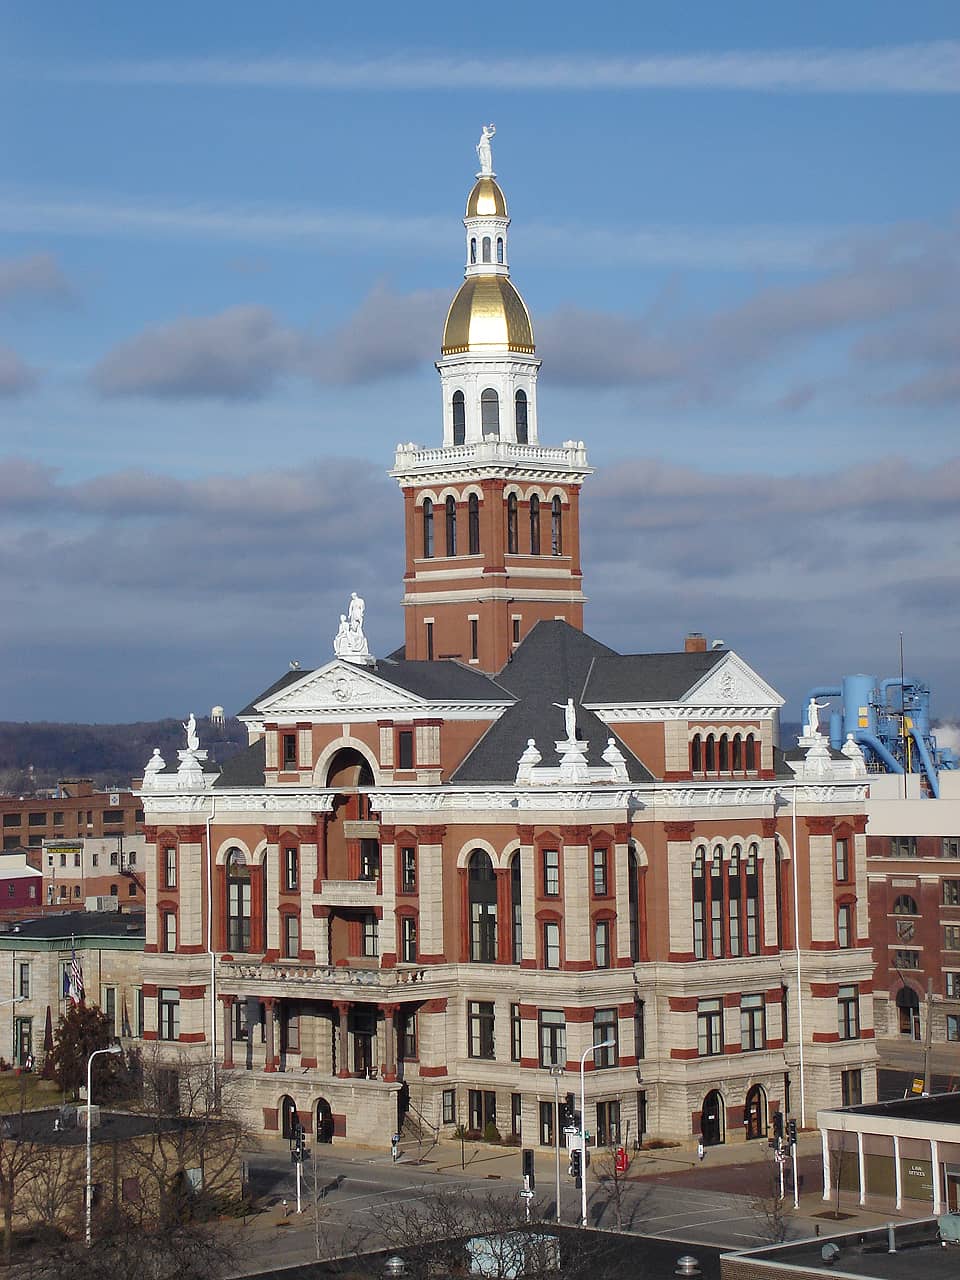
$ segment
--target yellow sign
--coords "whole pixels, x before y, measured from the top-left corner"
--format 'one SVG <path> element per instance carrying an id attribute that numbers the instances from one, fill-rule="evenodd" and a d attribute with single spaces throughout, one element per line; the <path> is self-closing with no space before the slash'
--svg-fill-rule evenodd
<path id="1" fill-rule="evenodd" d="M 912 1094 L 922 1094 L 924 1089 L 924 1079 L 921 1077 L 915 1077 L 912 1084 Z"/>

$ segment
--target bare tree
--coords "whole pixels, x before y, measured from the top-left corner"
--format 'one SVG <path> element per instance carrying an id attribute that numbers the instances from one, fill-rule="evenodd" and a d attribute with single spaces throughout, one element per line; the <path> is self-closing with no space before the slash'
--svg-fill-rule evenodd
<path id="1" fill-rule="evenodd" d="M 788 1218 L 785 1199 L 781 1194 L 779 1168 L 774 1164 L 764 1168 L 764 1180 L 762 1188 L 752 1197 L 751 1204 L 753 1215 L 757 1222 L 760 1235 L 767 1243 L 780 1243 L 787 1239 L 789 1233 Z"/>
<path id="2" fill-rule="evenodd" d="M 15 1215 L 21 1208 L 21 1201 L 27 1203 L 27 1193 L 38 1174 L 46 1170 L 53 1170 L 63 1165 L 63 1151 L 39 1140 L 36 1121 L 26 1109 L 26 1076 L 20 1076 L 19 1111 L 0 1117 L 0 1201 L 3 1219 L 2 1246 L 3 1263 L 9 1264 L 12 1258 L 14 1222 Z"/>

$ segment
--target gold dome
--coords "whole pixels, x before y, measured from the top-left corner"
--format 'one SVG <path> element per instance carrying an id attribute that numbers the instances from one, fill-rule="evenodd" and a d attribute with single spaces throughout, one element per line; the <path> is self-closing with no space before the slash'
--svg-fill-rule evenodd
<path id="1" fill-rule="evenodd" d="M 468 197 L 465 214 L 466 218 L 489 216 L 506 218 L 508 216 L 505 198 L 500 187 L 492 176 L 483 176 L 477 180 Z"/>
<path id="2" fill-rule="evenodd" d="M 532 325 L 525 303 L 506 275 L 485 275 L 466 278 L 451 304 L 445 324 L 441 354 L 448 355 L 496 347 L 529 354 L 535 353 Z"/>

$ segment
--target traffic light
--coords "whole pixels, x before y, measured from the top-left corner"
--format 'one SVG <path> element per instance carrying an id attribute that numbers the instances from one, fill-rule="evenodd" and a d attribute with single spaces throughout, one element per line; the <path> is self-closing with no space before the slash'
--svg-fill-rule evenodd
<path id="1" fill-rule="evenodd" d="M 571 1092 L 567 1092 L 565 1100 L 561 1105 L 560 1112 L 560 1126 L 562 1130 L 573 1126 L 574 1122 L 575 1108 L 575 1095 Z"/>
<path id="2" fill-rule="evenodd" d="M 522 1171 L 524 1182 L 524 1189 L 531 1191 L 535 1189 L 535 1178 L 534 1153 L 532 1149 L 524 1149 L 522 1152 Z"/>
<path id="3" fill-rule="evenodd" d="M 574 1178 L 576 1186 L 579 1188 L 581 1184 L 582 1173 L 581 1168 L 581 1152 L 579 1147 L 575 1147 L 570 1152 L 569 1175 Z"/>
<path id="4" fill-rule="evenodd" d="M 788 1141 L 791 1146 L 795 1146 L 797 1142 L 797 1126 L 795 1118 L 788 1121 Z"/>
<path id="5" fill-rule="evenodd" d="M 305 1132 L 301 1124 L 297 1123 L 296 1127 L 293 1132 L 291 1144 L 291 1162 L 295 1164 L 303 1163 L 305 1156 Z"/>
<path id="6" fill-rule="evenodd" d="M 774 1137 L 782 1140 L 784 1132 L 784 1117 L 782 1111 L 775 1111 L 772 1116 L 773 1130 Z"/>

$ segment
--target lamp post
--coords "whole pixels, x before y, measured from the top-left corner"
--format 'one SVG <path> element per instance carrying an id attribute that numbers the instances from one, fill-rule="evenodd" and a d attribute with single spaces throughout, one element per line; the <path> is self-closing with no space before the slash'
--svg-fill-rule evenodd
<path id="1" fill-rule="evenodd" d="M 89 1056 L 87 1066 L 86 1125 L 86 1172 L 85 1195 L 85 1240 L 87 1248 L 92 1244 L 92 1168 L 91 1127 L 91 1100 L 92 1082 L 91 1069 L 94 1058 L 101 1054 L 117 1055 L 122 1051 L 120 1044 L 115 1044 L 106 1048 L 95 1050 Z"/>
<path id="2" fill-rule="evenodd" d="M 580 1060 L 580 1089 L 581 1111 L 580 1142 L 581 1156 L 580 1160 L 581 1170 L 581 1227 L 585 1228 L 587 1223 L 586 1131 L 585 1124 L 586 1117 L 585 1106 L 585 1061 L 588 1056 L 595 1054 L 597 1050 L 615 1047 L 615 1040 L 611 1039 L 603 1042 L 589 1046 L 582 1054 Z"/>
<path id="3" fill-rule="evenodd" d="M 555 1115 L 554 1119 L 555 1137 L 555 1181 L 556 1203 L 556 1221 L 559 1226 L 561 1219 L 560 1131 L 559 1118 L 559 1082 L 564 1073 L 564 1066 L 557 1064 L 550 1066 L 550 1073 L 555 1083 Z"/>

